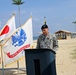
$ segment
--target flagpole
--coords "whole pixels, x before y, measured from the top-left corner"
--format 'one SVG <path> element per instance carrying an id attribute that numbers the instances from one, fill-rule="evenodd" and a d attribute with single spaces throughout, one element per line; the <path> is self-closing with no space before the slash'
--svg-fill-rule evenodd
<path id="1" fill-rule="evenodd" d="M 17 60 L 17 64 L 18 70 L 18 75 L 19 75 L 19 60 Z"/>
<path id="2" fill-rule="evenodd" d="M 2 75 L 4 75 L 4 67 L 3 56 L 2 45 L 0 45 L 1 47 L 1 51 L 2 63 Z"/>

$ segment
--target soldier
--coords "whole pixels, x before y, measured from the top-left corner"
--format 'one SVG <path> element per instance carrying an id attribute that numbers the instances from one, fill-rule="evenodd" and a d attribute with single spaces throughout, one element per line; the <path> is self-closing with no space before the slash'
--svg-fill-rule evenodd
<path id="1" fill-rule="evenodd" d="M 42 25 L 41 30 L 42 30 L 42 34 L 38 37 L 37 44 L 36 48 L 39 49 L 45 49 L 43 48 L 51 49 L 55 51 L 58 49 L 58 42 L 55 36 L 55 35 L 50 34 L 49 32 L 48 25 L 46 25 L 46 20 L 44 25 Z"/>

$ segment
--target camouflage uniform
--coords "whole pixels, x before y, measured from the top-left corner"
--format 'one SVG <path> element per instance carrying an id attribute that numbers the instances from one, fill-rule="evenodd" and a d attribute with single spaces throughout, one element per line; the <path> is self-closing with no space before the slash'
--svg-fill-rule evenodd
<path id="1" fill-rule="evenodd" d="M 56 35 L 51 35 L 50 33 L 46 36 L 43 34 L 40 35 L 37 41 L 37 46 L 36 47 L 37 49 L 41 49 L 45 48 L 54 50 L 55 52 L 57 50 L 58 46 L 58 42 L 55 36 Z"/>

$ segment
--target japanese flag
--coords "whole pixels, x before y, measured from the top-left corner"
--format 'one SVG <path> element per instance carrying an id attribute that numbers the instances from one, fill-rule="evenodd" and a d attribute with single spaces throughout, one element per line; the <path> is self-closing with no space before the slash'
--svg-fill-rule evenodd
<path id="1" fill-rule="evenodd" d="M 1 41 L 10 37 L 15 30 L 16 29 L 15 22 L 15 15 L 13 15 L 8 21 L 4 27 L 1 31 L 0 34 L 0 41 Z"/>

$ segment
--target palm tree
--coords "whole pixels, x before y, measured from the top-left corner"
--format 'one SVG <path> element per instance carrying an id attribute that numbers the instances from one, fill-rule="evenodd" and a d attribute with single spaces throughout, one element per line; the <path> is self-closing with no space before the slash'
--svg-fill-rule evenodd
<path id="1" fill-rule="evenodd" d="M 76 21 L 72 22 L 72 23 L 76 24 Z"/>
<path id="2" fill-rule="evenodd" d="M 72 22 L 72 23 L 76 24 L 76 21 Z M 76 31 L 76 25 L 75 27 L 75 33 Z"/>
<path id="3" fill-rule="evenodd" d="M 12 0 L 14 5 L 18 5 L 19 17 L 19 23 L 21 27 L 20 15 L 20 5 L 24 3 L 24 2 L 21 1 L 23 0 Z"/>

